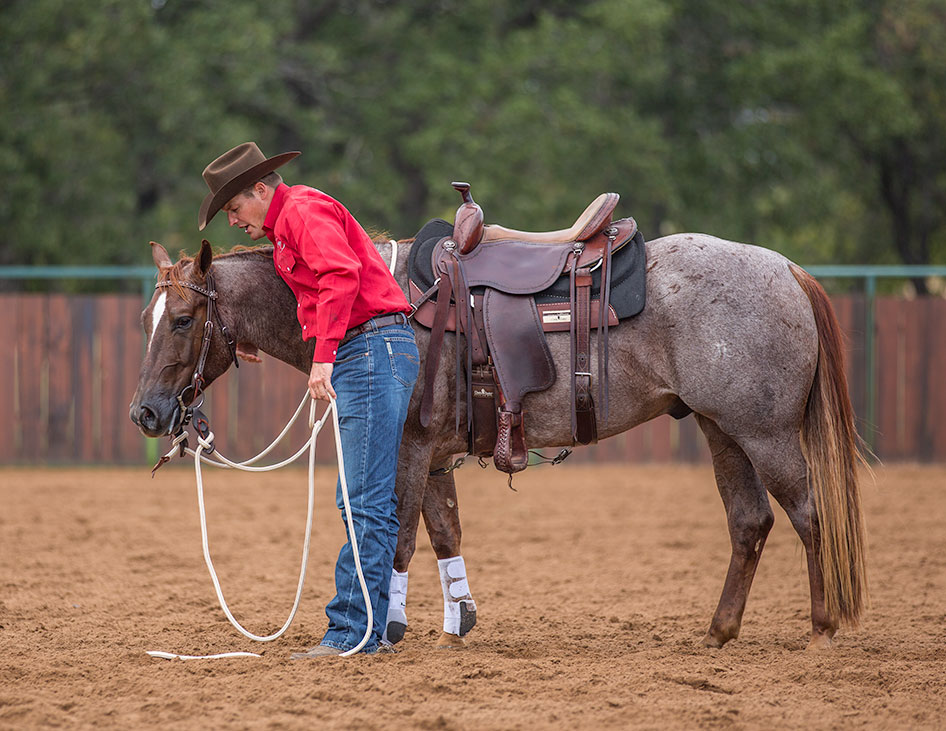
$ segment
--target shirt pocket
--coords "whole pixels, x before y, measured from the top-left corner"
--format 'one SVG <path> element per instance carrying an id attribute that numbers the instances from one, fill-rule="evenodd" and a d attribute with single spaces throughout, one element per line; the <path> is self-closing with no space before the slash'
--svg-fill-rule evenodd
<path id="1" fill-rule="evenodd" d="M 282 276 L 290 275 L 297 264 L 296 258 L 290 250 L 286 246 L 281 247 L 277 246 L 274 251 L 274 263 L 278 273 Z"/>

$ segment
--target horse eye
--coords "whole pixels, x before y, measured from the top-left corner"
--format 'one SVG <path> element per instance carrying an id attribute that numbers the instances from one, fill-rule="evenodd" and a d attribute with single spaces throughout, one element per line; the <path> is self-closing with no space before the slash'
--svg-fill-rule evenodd
<path id="1" fill-rule="evenodd" d="M 186 317 L 181 317 L 176 320 L 174 325 L 175 329 L 185 329 L 189 327 L 192 322 L 192 318 L 185 316 Z"/>

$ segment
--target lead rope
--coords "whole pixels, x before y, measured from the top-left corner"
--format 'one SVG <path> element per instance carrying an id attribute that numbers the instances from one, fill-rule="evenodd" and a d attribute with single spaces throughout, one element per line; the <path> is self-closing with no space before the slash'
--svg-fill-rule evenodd
<path id="1" fill-rule="evenodd" d="M 273 465 L 257 467 L 251 466 L 271 451 L 285 436 L 296 421 L 310 397 L 307 392 L 289 422 L 280 434 L 262 453 L 242 462 L 233 462 L 216 451 L 217 460 L 210 459 L 202 453 L 213 451 L 214 432 L 209 432 L 206 438 L 198 437 L 197 449 L 184 448 L 186 452 L 194 456 L 204 559 L 210 573 L 221 608 L 233 626 L 247 638 L 261 642 L 273 641 L 283 635 L 293 620 L 299 605 L 303 588 L 310 542 L 314 500 L 314 474 L 316 438 L 331 412 L 333 420 L 338 470 L 354 562 L 365 602 L 367 617 L 366 632 L 360 643 L 340 656 L 347 657 L 359 652 L 369 640 L 373 623 L 373 613 L 369 594 L 362 570 L 352 516 L 340 437 L 337 403 L 333 398 L 321 419 L 315 420 L 316 402 L 310 401 L 309 423 L 311 436 L 292 457 Z M 309 449 L 307 518 L 302 559 L 296 595 L 289 617 L 280 629 L 268 636 L 260 636 L 247 631 L 233 616 L 225 600 L 210 554 L 204 501 L 201 462 L 220 468 L 256 472 L 271 471 L 282 467 L 296 460 L 307 448 Z M 209 655 L 184 655 L 159 651 L 147 651 L 150 656 L 167 659 L 212 659 L 236 657 L 261 657 L 256 653 L 232 652 Z M 178 445 L 187 439 L 188 434 L 185 430 L 173 442 L 168 458 L 178 449 Z"/>

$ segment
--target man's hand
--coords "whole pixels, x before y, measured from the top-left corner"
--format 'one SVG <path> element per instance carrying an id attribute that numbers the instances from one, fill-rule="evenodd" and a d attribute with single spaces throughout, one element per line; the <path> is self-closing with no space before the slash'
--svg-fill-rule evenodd
<path id="1" fill-rule="evenodd" d="M 333 369 L 333 363 L 327 363 L 313 362 L 308 381 L 308 387 L 310 395 L 315 399 L 327 401 L 337 396 L 331 384 L 331 377 Z"/>

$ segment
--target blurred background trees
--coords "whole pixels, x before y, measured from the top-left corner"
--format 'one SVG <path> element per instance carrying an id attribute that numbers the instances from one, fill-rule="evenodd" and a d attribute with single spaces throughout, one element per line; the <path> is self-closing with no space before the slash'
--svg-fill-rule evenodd
<path id="1" fill-rule="evenodd" d="M 618 214 L 635 216 L 649 239 L 676 231 L 701 231 L 776 248 L 801 263 L 946 263 L 946 6 L 939 0 L 788 0 L 732 4 L 723 0 L 439 0 L 268 0 L 8 0 L 0 8 L 0 264 L 148 264 L 151 238 L 175 250 L 197 250 L 196 214 L 206 190 L 200 174 L 207 162 L 233 145 L 252 138 L 269 154 L 300 148 L 304 155 L 283 170 L 288 183 L 311 183 L 342 200 L 366 227 L 407 238 L 432 216 L 451 217 L 458 199 L 449 181 L 468 179 L 489 220 L 520 228 L 556 228 L 568 225 L 595 195 L 609 189 L 623 195 Z M 205 233 L 222 248 L 244 241 L 217 219 Z"/>

